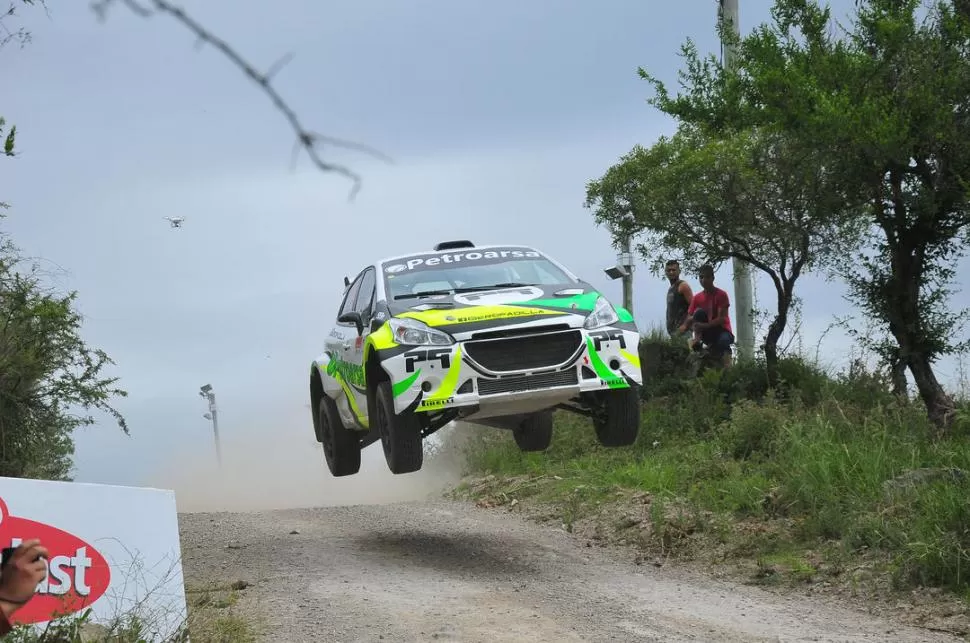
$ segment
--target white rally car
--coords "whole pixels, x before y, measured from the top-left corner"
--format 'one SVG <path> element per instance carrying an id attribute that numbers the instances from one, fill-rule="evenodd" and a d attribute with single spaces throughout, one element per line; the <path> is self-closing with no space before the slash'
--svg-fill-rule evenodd
<path id="1" fill-rule="evenodd" d="M 365 267 L 352 282 L 345 277 L 345 294 L 325 343 L 325 352 L 312 361 L 309 383 L 314 432 L 334 477 L 358 473 L 362 448 L 380 439 L 389 469 L 395 474 L 419 471 L 423 462 L 423 439 L 455 419 L 510 430 L 520 450 L 544 451 L 551 442 L 553 410 L 565 409 L 590 417 L 599 443 L 612 447 L 631 445 L 638 435 L 640 415 L 639 392 L 642 378 L 638 354 L 639 332 L 629 311 L 617 307 L 555 260 L 528 246 L 475 246 L 467 240 L 439 243 L 433 251 L 390 258 Z"/>

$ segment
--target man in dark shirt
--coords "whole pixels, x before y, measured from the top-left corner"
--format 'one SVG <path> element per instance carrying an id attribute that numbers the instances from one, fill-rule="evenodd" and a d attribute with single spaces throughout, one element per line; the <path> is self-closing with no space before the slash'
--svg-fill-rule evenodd
<path id="1" fill-rule="evenodd" d="M 666 324 L 669 335 L 674 338 L 683 332 L 680 328 L 687 319 L 688 309 L 693 297 L 691 289 L 688 283 L 680 278 L 680 266 L 678 260 L 672 259 L 665 264 L 665 273 L 670 283 L 667 293 L 666 302 Z"/>

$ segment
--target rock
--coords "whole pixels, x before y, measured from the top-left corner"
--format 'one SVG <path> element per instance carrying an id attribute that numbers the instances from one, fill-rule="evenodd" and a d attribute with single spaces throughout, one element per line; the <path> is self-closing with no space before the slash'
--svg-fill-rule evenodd
<path id="1" fill-rule="evenodd" d="M 911 489 L 920 484 L 925 484 L 940 480 L 948 480 L 958 482 L 967 479 L 967 472 L 956 467 L 940 468 L 924 468 L 909 470 L 889 480 L 884 481 L 882 486 L 888 500 L 892 499 L 893 495 L 904 490 Z"/>
<path id="2" fill-rule="evenodd" d="M 91 622 L 87 622 L 80 626 L 79 635 L 80 643 L 92 643 L 104 641 L 109 639 L 111 632 L 106 626 Z"/>
<path id="3" fill-rule="evenodd" d="M 616 528 L 621 530 L 629 528 L 639 524 L 643 521 L 641 518 L 635 518 L 628 516 L 624 516 L 618 520 L 616 524 Z"/>
<path id="4" fill-rule="evenodd" d="M 948 617 L 931 619 L 927 624 L 931 629 L 948 632 L 961 636 L 970 633 L 970 618 L 965 614 L 957 614 Z"/>

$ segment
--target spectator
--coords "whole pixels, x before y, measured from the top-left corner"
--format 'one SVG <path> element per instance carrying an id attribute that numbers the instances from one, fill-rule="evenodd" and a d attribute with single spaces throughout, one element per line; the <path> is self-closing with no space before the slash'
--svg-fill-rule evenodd
<path id="1" fill-rule="evenodd" d="M 41 545 L 39 540 L 33 539 L 24 542 L 14 550 L 8 561 L 0 569 L 0 636 L 5 635 L 12 630 L 11 616 L 32 599 L 40 582 L 46 577 L 47 571 L 45 560 L 49 551 Z"/>
<path id="2" fill-rule="evenodd" d="M 683 331 L 692 328 L 695 334 L 690 344 L 694 350 L 699 349 L 701 343 L 708 346 L 713 356 L 721 358 L 726 369 L 731 366 L 732 351 L 731 346 L 735 341 L 729 315 L 729 298 L 727 292 L 714 286 L 714 271 L 712 266 L 705 264 L 699 270 L 698 274 L 702 290 L 693 297 L 687 312 L 688 317 L 679 329 Z"/>
<path id="3" fill-rule="evenodd" d="M 693 297 L 692 291 L 688 283 L 680 278 L 681 272 L 679 262 L 675 259 L 670 259 L 665 266 L 665 273 L 670 283 L 666 300 L 666 319 L 668 335 L 674 337 L 683 332 L 680 328 L 687 321 L 688 309 Z"/>

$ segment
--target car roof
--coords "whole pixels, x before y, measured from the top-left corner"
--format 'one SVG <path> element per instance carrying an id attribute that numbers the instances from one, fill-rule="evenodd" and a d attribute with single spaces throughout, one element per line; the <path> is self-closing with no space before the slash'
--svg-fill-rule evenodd
<path id="1" fill-rule="evenodd" d="M 445 249 L 438 251 L 432 249 L 425 251 L 415 251 L 404 254 L 387 257 L 381 259 L 376 262 L 377 266 L 389 262 L 420 255 L 435 255 L 476 252 L 499 249 L 507 249 L 511 248 L 520 249 L 536 252 L 543 254 L 540 250 L 530 246 L 514 244 L 493 244 L 489 245 Z"/>

